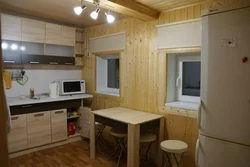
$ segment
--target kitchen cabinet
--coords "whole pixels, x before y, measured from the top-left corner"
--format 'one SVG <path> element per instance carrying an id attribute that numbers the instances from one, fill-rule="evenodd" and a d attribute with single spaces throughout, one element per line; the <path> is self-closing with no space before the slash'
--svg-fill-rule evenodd
<path id="1" fill-rule="evenodd" d="M 16 47 L 20 46 L 21 42 L 17 41 L 7 40 L 3 40 L 2 43 L 6 45 L 6 48 L 3 48 L 2 46 L 2 50 L 3 60 L 4 64 L 21 64 L 21 51 Z"/>
<path id="2" fill-rule="evenodd" d="M 46 64 L 46 60 L 43 58 L 46 56 L 40 55 L 30 55 L 26 54 L 28 55 L 22 55 L 22 63 L 25 64 Z"/>
<path id="3" fill-rule="evenodd" d="M 30 148 L 47 144 L 51 143 L 51 118 L 50 111 L 44 111 L 46 112 L 42 112 L 27 114 L 27 124 L 28 142 L 28 148 Z"/>
<path id="4" fill-rule="evenodd" d="M 63 65 L 75 65 L 75 58 L 73 57 L 60 57 L 60 64 Z"/>
<path id="5" fill-rule="evenodd" d="M 61 45 L 71 46 L 75 46 L 75 28 L 64 26 L 62 26 L 62 38 Z"/>
<path id="6" fill-rule="evenodd" d="M 7 15 L 3 14 L 1 14 L 1 23 L 2 35 L 2 39 L 9 40 L 21 41 L 21 18 L 14 16 Z"/>
<path id="7" fill-rule="evenodd" d="M 58 109 L 60 110 L 55 110 L 51 111 L 51 118 L 52 134 L 52 142 L 56 142 L 64 140 L 68 139 L 67 138 L 67 110 L 65 109 Z"/>
<path id="8" fill-rule="evenodd" d="M 45 43 L 45 22 L 34 20 L 23 18 L 22 17 L 21 23 L 22 21 L 21 32 L 21 37 L 22 41 L 30 42 L 41 43 Z"/>
<path id="9" fill-rule="evenodd" d="M 46 24 L 46 44 L 55 44 L 60 45 L 61 43 L 62 27 L 63 26 L 55 24 L 47 23 Z"/>
<path id="10" fill-rule="evenodd" d="M 26 114 L 22 114 L 24 115 L 19 115 L 11 116 L 11 121 L 12 127 L 11 131 L 8 135 L 8 149 L 10 153 L 26 149 L 28 148 L 28 142 L 26 126 Z"/>
<path id="11" fill-rule="evenodd" d="M 81 136 L 86 137 L 84 138 L 89 138 L 90 132 L 90 116 L 91 108 L 85 107 L 80 107 L 78 111 L 80 115 L 80 122 L 79 120 L 80 128 L 80 132 Z"/>

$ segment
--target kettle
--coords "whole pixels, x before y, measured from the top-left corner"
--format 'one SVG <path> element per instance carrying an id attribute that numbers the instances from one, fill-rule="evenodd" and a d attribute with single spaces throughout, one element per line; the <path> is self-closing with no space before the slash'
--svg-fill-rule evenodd
<path id="1" fill-rule="evenodd" d="M 50 93 L 49 94 L 50 98 L 57 98 L 59 95 L 59 86 L 57 82 L 52 82 L 54 83 L 49 84 L 49 89 Z"/>

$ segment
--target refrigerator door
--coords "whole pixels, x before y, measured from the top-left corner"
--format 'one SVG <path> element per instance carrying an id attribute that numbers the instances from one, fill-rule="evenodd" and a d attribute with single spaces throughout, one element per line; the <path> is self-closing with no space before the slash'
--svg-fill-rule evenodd
<path id="1" fill-rule="evenodd" d="M 199 133 L 204 135 L 225 140 L 231 142 L 239 143 L 250 146 L 250 23 L 250 8 L 243 9 L 207 16 L 202 18 L 202 43 L 201 66 L 201 106 L 199 124 Z M 243 59 L 247 57 L 248 61 L 244 64 Z"/>
<path id="2" fill-rule="evenodd" d="M 197 167 L 250 167 L 250 147 L 244 146 L 215 139 L 199 135 L 199 145 L 197 151 Z"/>

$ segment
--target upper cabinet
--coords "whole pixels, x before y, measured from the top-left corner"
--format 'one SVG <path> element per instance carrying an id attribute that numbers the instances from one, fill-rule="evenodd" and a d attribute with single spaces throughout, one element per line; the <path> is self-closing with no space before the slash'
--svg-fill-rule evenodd
<path id="1" fill-rule="evenodd" d="M 45 43 L 45 22 L 34 20 L 22 18 L 22 22 L 21 26 L 22 30 L 21 37 L 22 35 L 22 41 L 30 42 L 41 43 Z"/>
<path id="2" fill-rule="evenodd" d="M 9 40 L 21 41 L 21 18 L 13 16 L 2 14 L 1 13 L 1 17 L 2 25 L 1 23 L 2 33 L 2 39 Z"/>
<path id="3" fill-rule="evenodd" d="M 70 46 L 75 46 L 75 28 L 64 26 L 62 26 L 62 43 L 60 44 Z"/>
<path id="4" fill-rule="evenodd" d="M 75 28 L 68 27 L 54 24 L 48 23 L 46 23 L 46 43 L 49 44 L 63 45 L 68 46 L 75 46 Z"/>
<path id="5" fill-rule="evenodd" d="M 55 44 L 60 45 L 61 43 L 61 39 L 62 27 L 63 26 L 54 24 L 48 23 L 46 23 L 46 43 L 49 44 Z"/>

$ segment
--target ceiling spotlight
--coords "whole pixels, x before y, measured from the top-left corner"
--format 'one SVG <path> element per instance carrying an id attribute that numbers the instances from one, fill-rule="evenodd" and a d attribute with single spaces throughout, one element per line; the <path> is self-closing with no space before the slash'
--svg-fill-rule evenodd
<path id="1" fill-rule="evenodd" d="M 107 18 L 108 23 L 112 23 L 115 19 L 115 17 L 114 16 L 110 14 L 110 12 L 106 13 L 105 14 Z"/>
<path id="2" fill-rule="evenodd" d="M 95 20 L 98 18 L 98 14 L 100 11 L 100 9 L 98 8 L 90 14 L 91 18 Z"/>
<path id="3" fill-rule="evenodd" d="M 81 6 L 78 6 L 74 8 L 74 10 L 75 14 L 80 15 L 81 14 L 83 10 L 87 8 L 87 6 L 82 4 L 83 0 L 81 0 Z"/>
<path id="4" fill-rule="evenodd" d="M 18 49 L 18 45 L 14 43 L 11 45 L 11 50 L 17 50 Z"/>
<path id="5" fill-rule="evenodd" d="M 3 50 L 8 49 L 8 44 L 5 42 L 3 42 L 2 45 L 1 45 Z"/>

